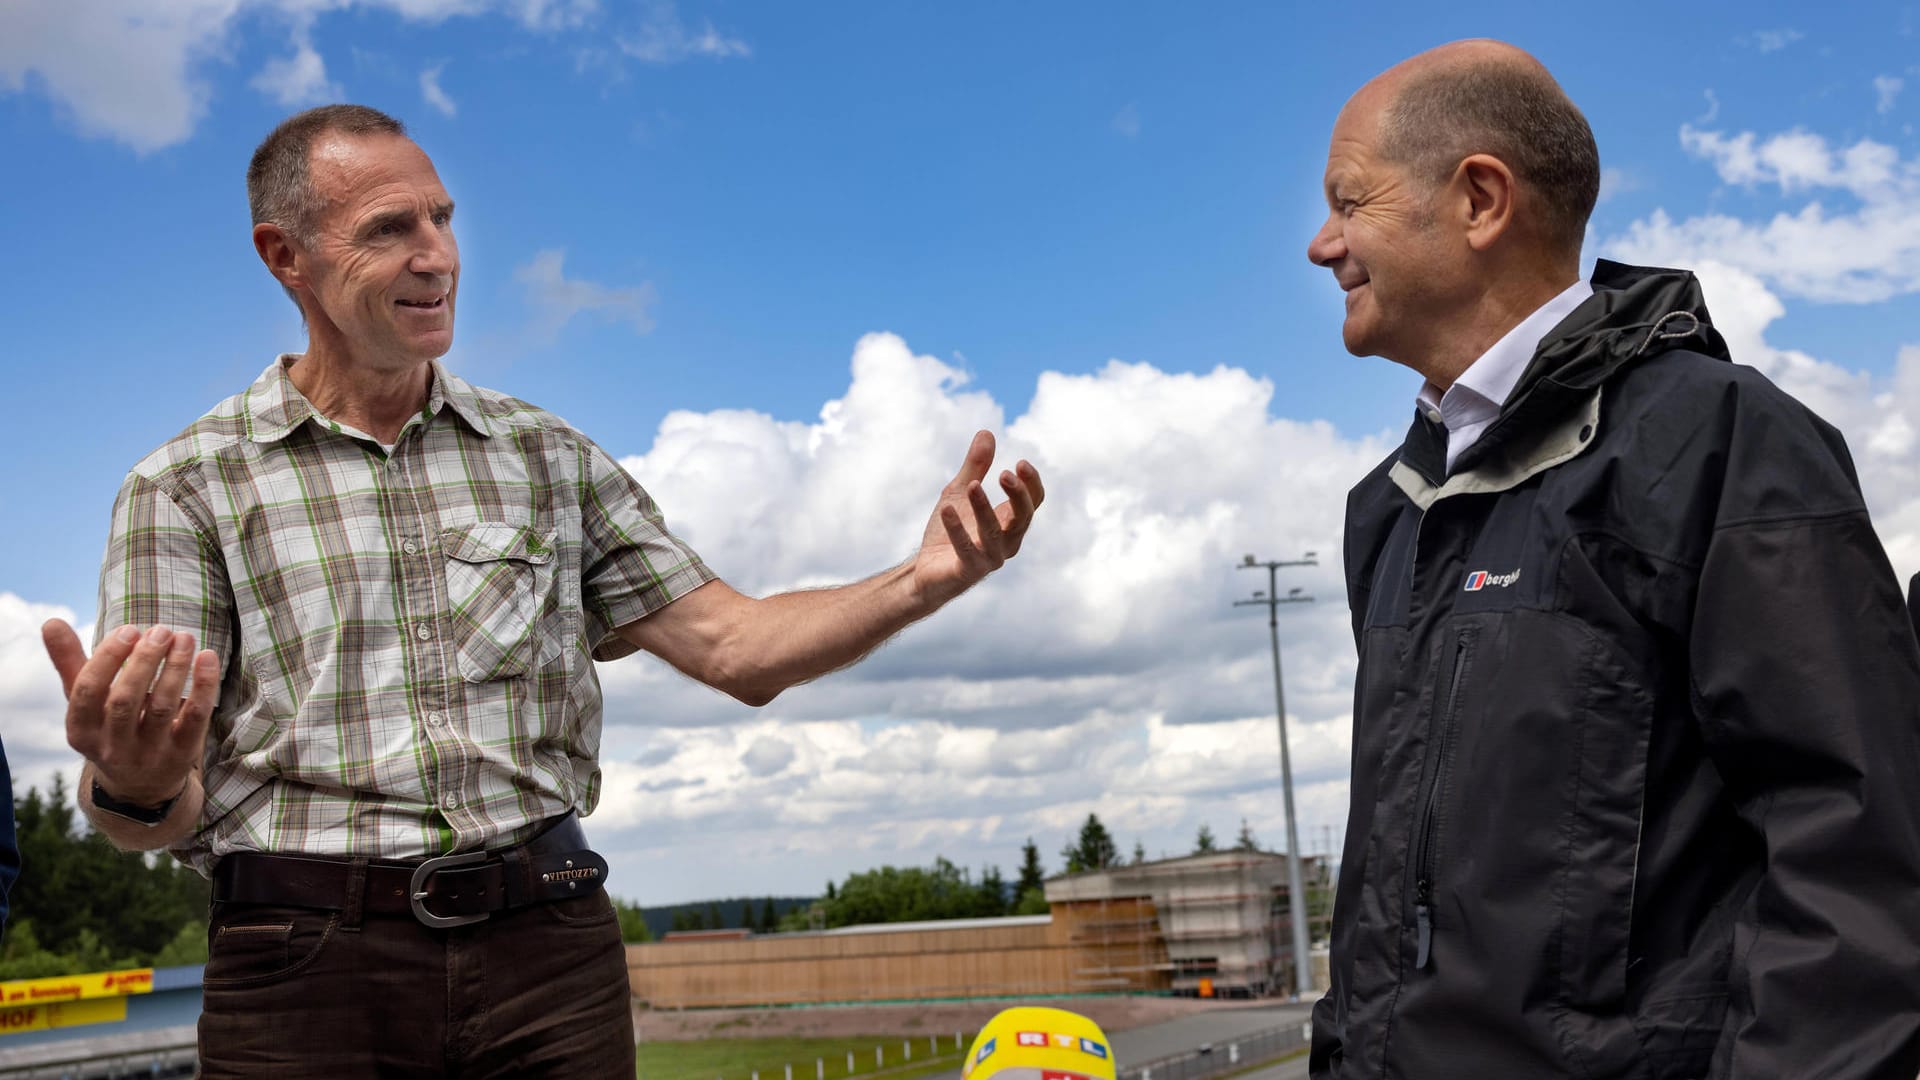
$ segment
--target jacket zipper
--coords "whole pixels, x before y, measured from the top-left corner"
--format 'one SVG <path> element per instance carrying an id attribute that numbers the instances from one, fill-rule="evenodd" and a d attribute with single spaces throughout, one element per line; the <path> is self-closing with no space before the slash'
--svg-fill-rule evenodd
<path id="1" fill-rule="evenodd" d="M 1425 969 L 1431 960 L 1432 926 L 1432 897 L 1436 868 L 1434 864 L 1434 837 L 1441 786 L 1461 691 L 1462 676 L 1471 653 L 1473 633 L 1463 629 L 1456 640 L 1453 662 L 1443 708 L 1435 713 L 1432 735 L 1434 766 L 1426 787 L 1421 813 L 1414 835 L 1414 862 L 1416 877 L 1415 907 L 1417 942 L 1416 969 Z"/>

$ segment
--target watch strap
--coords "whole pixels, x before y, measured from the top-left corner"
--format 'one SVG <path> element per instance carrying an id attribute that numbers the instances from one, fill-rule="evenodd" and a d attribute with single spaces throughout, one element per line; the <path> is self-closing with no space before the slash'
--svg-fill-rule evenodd
<path id="1" fill-rule="evenodd" d="M 118 800 L 107 794 L 96 778 L 91 786 L 91 800 L 97 809 L 149 826 L 155 826 L 164 821 L 179 798 L 179 793 L 156 806 L 147 806 Z"/>

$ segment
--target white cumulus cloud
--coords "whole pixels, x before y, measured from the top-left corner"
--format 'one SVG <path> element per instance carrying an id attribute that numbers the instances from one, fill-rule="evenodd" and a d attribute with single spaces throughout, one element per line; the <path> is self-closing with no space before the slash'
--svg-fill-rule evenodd
<path id="1" fill-rule="evenodd" d="M 680 18 L 675 4 L 668 0 L 648 0 L 644 17 L 637 28 L 615 38 L 623 55 L 645 63 L 663 65 L 694 58 L 719 59 L 751 57 L 751 48 L 744 40 L 724 35 L 709 22 L 703 22 L 698 29 L 691 28 Z"/>
<path id="2" fill-rule="evenodd" d="M 1722 181 L 1762 191 L 1772 187 L 1783 197 L 1810 197 L 1795 208 L 1783 208 L 1762 221 L 1723 213 L 1708 213 L 1677 220 L 1663 208 L 1632 224 L 1624 233 L 1608 241 L 1604 250 L 1617 259 L 1685 265 L 1714 262 L 1746 271 L 1787 296 L 1842 303 L 1872 303 L 1920 290 L 1920 165 L 1890 146 L 1867 138 L 1836 147 L 1823 136 L 1797 129 L 1763 138 L 1749 131 L 1731 135 L 1682 125 L 1679 141 L 1690 154 L 1711 164 Z M 1838 199 L 1831 207 L 1819 195 Z"/>
<path id="3" fill-rule="evenodd" d="M 337 101 L 344 96 L 339 86 L 328 80 L 324 60 L 312 45 L 307 31 L 303 29 L 293 35 L 294 52 L 290 55 L 269 60 L 250 82 L 251 86 L 284 107 L 291 109 Z"/>
<path id="4" fill-rule="evenodd" d="M 637 286 L 613 287 L 564 276 L 564 251 L 552 249 L 539 252 L 527 263 L 515 269 L 514 277 L 522 286 L 529 302 L 536 312 L 536 330 L 552 336 L 579 314 L 591 314 L 607 319 L 629 323 L 637 333 L 646 334 L 654 328 L 651 311 L 657 297 L 654 287 L 648 281 Z"/>
<path id="5" fill-rule="evenodd" d="M 422 71 L 419 77 L 419 83 L 423 99 L 444 116 L 451 118 L 457 114 L 457 105 L 440 85 L 440 76 L 446 66 L 444 62 Z"/>
<path id="6" fill-rule="evenodd" d="M 210 68 L 230 62 L 237 29 L 249 17 L 296 26 L 291 54 L 272 58 L 251 80 L 253 86 L 284 107 L 293 108 L 342 96 L 327 76 L 325 61 L 305 33 L 316 19 L 349 8 L 383 10 L 409 22 L 436 23 L 453 17 L 502 15 L 535 32 L 574 31 L 591 23 L 600 11 L 596 0 L 129 0 L 8 0 L 0 5 L 0 93 L 26 93 L 46 98 L 82 135 L 113 139 L 143 154 L 188 140 L 211 104 Z M 682 26 L 679 49 L 696 55 L 745 55 L 745 45 L 712 33 L 687 34 Z M 676 18 L 662 25 L 678 27 Z"/>
<path id="7" fill-rule="evenodd" d="M 1756 31 L 1742 40 L 1751 42 L 1760 53 L 1766 54 L 1782 50 L 1805 37 L 1800 30 L 1789 28 Z"/>
<path id="8" fill-rule="evenodd" d="M 1876 96 L 1876 111 L 1883 116 L 1892 111 L 1899 95 L 1904 87 L 1904 81 L 1901 77 L 1882 75 L 1874 78 L 1872 82 Z"/>
<path id="9" fill-rule="evenodd" d="M 185 140 L 206 110 L 212 92 L 198 67 L 221 49 L 241 0 L 180 0 L 160 6 L 125 0 L 17 0 L 0 5 L 0 92 L 31 92 L 48 97 L 82 134 L 115 138 L 140 152 L 148 152 Z"/>

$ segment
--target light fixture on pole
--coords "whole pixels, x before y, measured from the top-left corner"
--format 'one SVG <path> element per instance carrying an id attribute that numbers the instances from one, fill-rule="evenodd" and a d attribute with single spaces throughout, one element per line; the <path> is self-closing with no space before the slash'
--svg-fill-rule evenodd
<path id="1" fill-rule="evenodd" d="M 1289 747 L 1286 727 L 1281 662 L 1277 628 L 1277 609 L 1279 604 L 1312 602 L 1314 598 L 1293 587 L 1284 598 L 1277 593 L 1277 570 L 1282 567 L 1317 566 L 1316 552 L 1307 552 L 1298 560 L 1260 560 L 1248 553 L 1237 569 L 1267 568 L 1269 575 L 1269 590 L 1255 592 L 1252 599 L 1235 601 L 1235 606 L 1268 606 L 1280 748 L 1289 884 L 1289 910 L 1291 918 L 1293 962 L 1297 994 L 1304 999 L 1315 991 L 1309 957 L 1305 897 L 1294 806 Z"/>

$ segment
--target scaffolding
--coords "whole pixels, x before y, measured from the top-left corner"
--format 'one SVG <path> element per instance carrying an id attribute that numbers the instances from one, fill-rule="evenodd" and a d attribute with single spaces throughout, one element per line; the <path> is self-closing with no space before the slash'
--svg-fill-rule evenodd
<path id="1" fill-rule="evenodd" d="M 1255 996 L 1290 992 L 1293 965 L 1284 856 L 1256 850 L 1207 853 L 1072 875 L 1048 882 L 1047 894 L 1056 916 L 1069 918 L 1079 966 L 1075 975 L 1091 983 L 1133 987 L 1150 970 L 1156 977 L 1151 985 L 1185 994 L 1208 992 L 1228 996 Z M 1309 924 L 1325 937 L 1327 904 L 1313 902 L 1316 886 L 1326 886 L 1326 859 L 1309 857 L 1306 862 Z"/>

